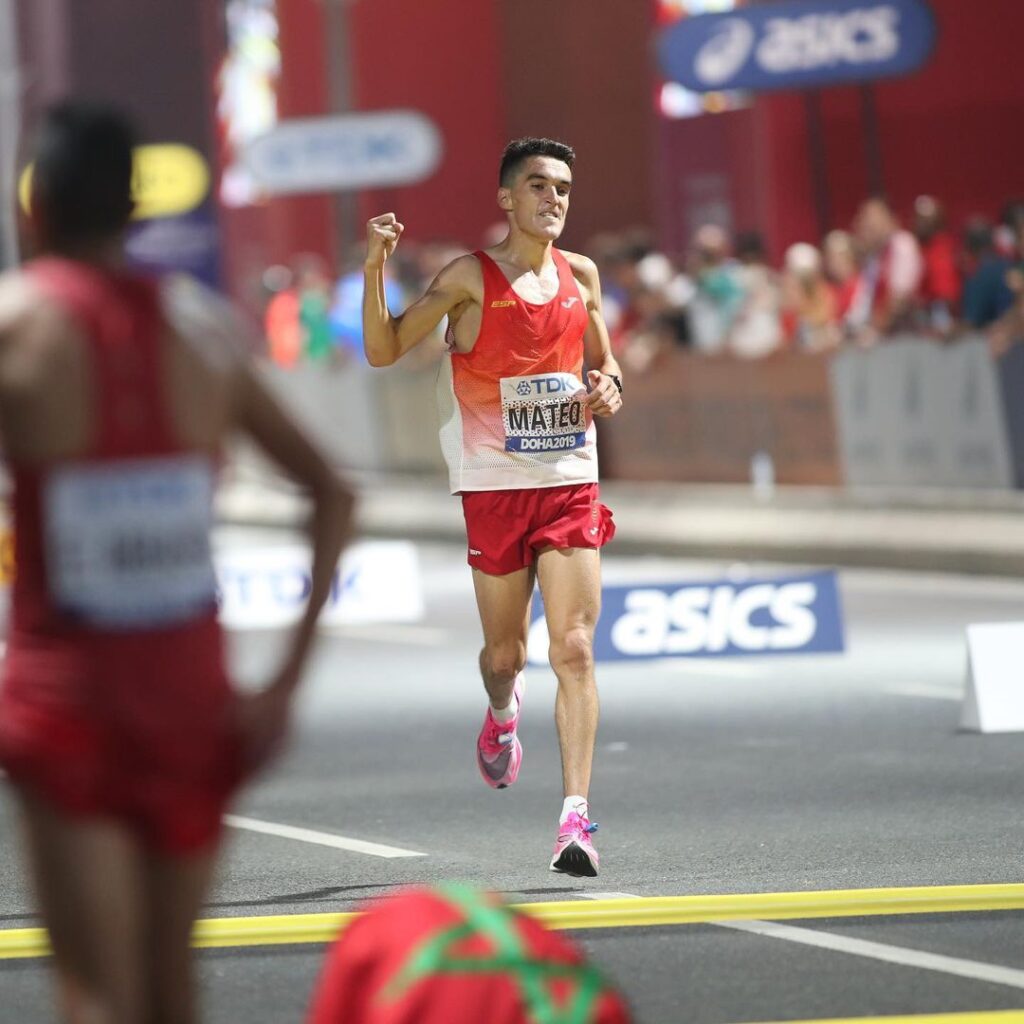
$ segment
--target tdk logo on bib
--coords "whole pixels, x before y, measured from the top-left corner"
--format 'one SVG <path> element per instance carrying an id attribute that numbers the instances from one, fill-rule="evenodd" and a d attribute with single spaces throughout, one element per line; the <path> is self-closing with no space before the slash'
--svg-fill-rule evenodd
<path id="1" fill-rule="evenodd" d="M 823 572 L 806 576 L 738 583 L 722 581 L 670 586 L 664 585 L 605 588 L 602 593 L 602 613 L 595 636 L 595 657 L 602 661 L 642 658 L 723 656 L 842 652 L 845 648 L 835 572 Z M 539 664 L 547 662 L 547 632 L 539 596 L 534 603 L 529 642 L 529 662 Z"/>
<path id="2" fill-rule="evenodd" d="M 533 377 L 520 379 L 515 389 L 518 396 L 544 395 L 557 394 L 576 391 L 579 385 L 573 378 L 565 378 L 561 376 L 551 376 L 549 377 Z"/>
<path id="3" fill-rule="evenodd" d="M 814 87 L 837 83 L 908 74 L 922 65 L 934 47 L 935 27 L 931 12 L 921 0 L 791 0 L 723 15 L 699 15 L 685 18 L 664 31 L 659 42 L 660 60 L 666 76 L 697 92 L 731 89 L 763 90 Z"/>
<path id="4" fill-rule="evenodd" d="M 500 381 L 502 414 L 505 431 L 505 451 L 524 453 L 564 453 L 583 448 L 586 442 L 586 417 L 581 399 L 587 394 L 582 384 L 572 373 L 556 373 L 504 378 Z"/>

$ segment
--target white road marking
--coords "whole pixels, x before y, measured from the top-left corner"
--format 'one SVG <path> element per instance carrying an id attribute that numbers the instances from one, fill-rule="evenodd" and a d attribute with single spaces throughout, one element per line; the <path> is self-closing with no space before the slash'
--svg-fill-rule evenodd
<path id="1" fill-rule="evenodd" d="M 908 683 L 885 688 L 883 692 L 889 695 L 959 702 L 963 700 L 963 688 L 953 689 L 949 687 L 919 683 Z"/>
<path id="2" fill-rule="evenodd" d="M 740 664 L 735 661 L 717 661 L 706 659 L 678 658 L 674 659 L 661 659 L 658 666 L 677 674 L 688 674 L 705 677 L 719 677 L 749 679 L 760 679 L 768 677 L 778 670 L 769 666 L 749 664 Z"/>
<path id="3" fill-rule="evenodd" d="M 449 630 L 419 625 L 377 624 L 345 624 L 319 628 L 318 633 L 341 637 L 370 640 L 378 642 L 420 646 L 445 647 L 451 642 L 451 634 Z"/>
<path id="4" fill-rule="evenodd" d="M 304 828 L 263 821 L 235 815 L 225 815 L 223 820 L 225 824 L 232 828 L 365 854 L 389 859 L 400 858 L 421 857 L 427 855 L 423 853 Z"/>
<path id="5" fill-rule="evenodd" d="M 582 892 L 573 894 L 580 898 L 594 900 L 619 899 L 637 899 L 642 898 L 636 895 L 622 892 Z"/>
<path id="6" fill-rule="evenodd" d="M 995 965 L 849 937 L 770 921 L 749 920 L 712 922 L 717 926 L 899 965 L 938 972 L 1024 990 L 1024 970 Z"/>

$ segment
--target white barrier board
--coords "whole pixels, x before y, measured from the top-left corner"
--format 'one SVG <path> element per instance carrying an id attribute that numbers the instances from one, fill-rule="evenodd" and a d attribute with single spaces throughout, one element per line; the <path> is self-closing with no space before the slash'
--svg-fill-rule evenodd
<path id="1" fill-rule="evenodd" d="M 221 549 L 215 559 L 220 591 L 220 620 L 228 629 L 256 629 L 285 627 L 299 620 L 311 587 L 309 549 L 297 545 L 284 547 Z M 322 625 L 388 622 L 414 622 L 423 618 L 424 602 L 416 546 L 403 540 L 357 543 L 345 552 L 336 571 L 332 592 L 319 620 Z"/>
<path id="2" fill-rule="evenodd" d="M 966 686 L 960 724 L 962 730 L 989 733 L 1024 731 L 1024 623 L 995 623 L 991 624 L 972 624 L 967 627 L 968 662 Z"/>

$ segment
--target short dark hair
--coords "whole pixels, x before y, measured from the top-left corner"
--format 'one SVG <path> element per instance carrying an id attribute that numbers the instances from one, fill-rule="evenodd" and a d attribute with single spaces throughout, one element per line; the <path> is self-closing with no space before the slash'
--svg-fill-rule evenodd
<path id="1" fill-rule="evenodd" d="M 132 211 L 133 152 L 139 137 L 131 121 L 120 111 L 109 105 L 76 101 L 64 101 L 47 109 L 35 138 L 32 198 L 45 214 L 47 231 L 59 241 L 77 241 L 101 239 L 117 234 L 128 224 Z"/>
<path id="2" fill-rule="evenodd" d="M 546 156 L 562 161 L 572 168 L 576 157 L 574 149 L 565 143 L 547 138 L 533 137 L 525 137 L 509 142 L 504 151 L 501 162 L 499 176 L 500 187 L 509 187 L 522 164 L 532 156 Z"/>

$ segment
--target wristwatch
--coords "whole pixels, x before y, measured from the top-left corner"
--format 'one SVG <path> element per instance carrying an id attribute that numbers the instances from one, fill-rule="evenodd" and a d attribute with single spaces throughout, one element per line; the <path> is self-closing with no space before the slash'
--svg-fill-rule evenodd
<path id="1" fill-rule="evenodd" d="M 620 377 L 614 374 L 606 374 L 615 384 L 621 396 L 623 390 L 623 386 Z"/>

